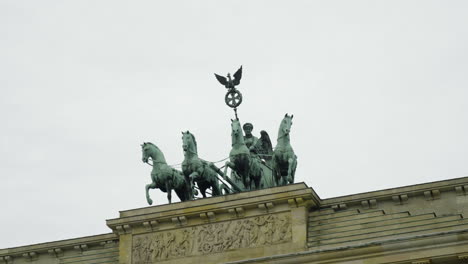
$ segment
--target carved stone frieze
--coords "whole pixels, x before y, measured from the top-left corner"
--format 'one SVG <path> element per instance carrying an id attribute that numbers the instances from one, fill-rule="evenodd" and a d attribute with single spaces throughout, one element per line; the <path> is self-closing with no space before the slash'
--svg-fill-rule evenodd
<path id="1" fill-rule="evenodd" d="M 147 264 L 172 258 L 176 258 L 197 255 L 216 253 L 243 248 L 258 247 L 291 241 L 292 237 L 290 216 L 286 214 L 270 214 L 243 219 L 184 228 L 168 231 L 137 235 L 133 237 L 133 243 L 132 254 L 133 264 Z"/>

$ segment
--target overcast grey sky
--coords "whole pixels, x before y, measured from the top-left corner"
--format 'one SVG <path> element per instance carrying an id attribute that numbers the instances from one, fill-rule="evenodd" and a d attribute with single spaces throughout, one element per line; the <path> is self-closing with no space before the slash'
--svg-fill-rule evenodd
<path id="1" fill-rule="evenodd" d="M 212 73 L 227 74 L 244 64 L 244 75 L 239 88 L 245 97 L 238 114 L 242 122 L 252 121 L 257 137 L 261 129 L 267 130 L 275 144 L 279 124 L 285 113 L 295 114 L 290 141 L 298 157 L 296 180 L 305 182 L 324 198 L 459 177 L 468 176 L 468 1 L 270 1 L 0 1 L 0 248 L 10 247 L 111 232 L 104 223 L 106 219 L 118 217 L 118 211 L 147 206 L 143 187 L 150 182 L 150 167 L 142 163 L 140 144 L 149 140 L 161 147 L 170 165 L 183 161 L 181 131 L 190 130 L 197 138 L 199 155 L 206 160 L 215 161 L 227 157 L 230 149 L 230 119 L 234 114 L 224 103 L 225 90 L 215 79 Z M 166 203 L 166 196 L 157 190 L 151 190 L 156 205 Z"/>

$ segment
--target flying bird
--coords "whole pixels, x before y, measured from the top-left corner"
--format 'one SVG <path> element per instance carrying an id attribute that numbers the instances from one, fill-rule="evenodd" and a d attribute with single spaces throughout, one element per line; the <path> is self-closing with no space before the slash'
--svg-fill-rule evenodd
<path id="1" fill-rule="evenodd" d="M 218 81 L 228 89 L 234 89 L 236 85 L 239 85 L 241 77 L 242 77 L 242 66 L 233 74 L 234 79 L 231 79 L 231 77 L 229 73 L 227 74 L 227 78 L 219 75 L 215 73 L 215 76 Z"/>

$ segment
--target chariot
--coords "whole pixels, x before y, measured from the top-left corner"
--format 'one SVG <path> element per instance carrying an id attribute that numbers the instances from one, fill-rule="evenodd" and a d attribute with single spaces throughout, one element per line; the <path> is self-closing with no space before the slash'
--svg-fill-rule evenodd
<path id="1" fill-rule="evenodd" d="M 182 133 L 184 160 L 181 165 L 181 171 L 167 164 L 162 151 L 154 144 L 147 142 L 142 144 L 142 161 L 149 163 L 153 168 L 151 175 L 152 183 L 146 185 L 146 195 L 148 203 L 153 204 L 149 194 L 149 189 L 157 188 L 167 193 L 169 203 L 171 203 L 171 191 L 174 189 L 180 200 L 184 201 L 198 199 L 197 195 L 201 194 L 203 199 L 208 195 L 215 196 L 273 187 L 293 183 L 297 162 L 297 158 L 290 144 L 290 137 L 293 115 L 285 114 L 280 124 L 278 133 L 277 144 L 273 150 L 267 131 L 261 131 L 261 136 L 255 145 L 248 147 L 245 141 L 240 121 L 237 114 L 237 108 L 242 102 L 242 94 L 236 87 L 240 82 L 242 75 L 242 65 L 231 78 L 229 72 L 226 77 L 215 74 L 216 79 L 228 89 L 225 98 L 225 103 L 234 110 L 235 119 L 231 119 L 231 150 L 228 157 L 216 163 L 228 160 L 220 168 L 213 162 L 206 161 L 198 157 L 198 149 L 196 140 L 194 135 L 188 131 Z M 148 162 L 151 158 L 152 164 Z"/>

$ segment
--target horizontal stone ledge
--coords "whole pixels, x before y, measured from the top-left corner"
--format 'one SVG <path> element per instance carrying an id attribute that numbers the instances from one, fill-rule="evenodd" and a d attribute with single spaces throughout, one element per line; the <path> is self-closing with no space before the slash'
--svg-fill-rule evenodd
<path id="1" fill-rule="evenodd" d="M 403 200 L 398 198 L 398 202 L 407 202 L 407 198 L 410 197 L 420 196 L 425 197 L 424 192 L 430 192 L 432 197 L 439 200 L 444 193 L 451 192 L 460 194 L 460 188 L 458 188 L 458 193 L 456 188 L 462 186 L 468 186 L 468 177 L 462 177 L 453 179 L 405 186 L 362 193 L 343 196 L 330 198 L 321 200 L 320 205 L 322 207 L 329 207 L 340 204 L 357 205 L 361 206 L 363 201 L 374 199 L 377 201 L 375 202 L 390 200 L 397 202 L 395 197 L 403 196 Z M 435 196 L 432 196 L 433 192 Z"/>
<path id="2" fill-rule="evenodd" d="M 404 237 L 395 239 L 376 241 L 357 245 L 334 247 L 336 248 L 319 249 L 294 253 L 271 256 L 239 261 L 228 262 L 225 264 L 239 264 L 273 262 L 289 259 L 293 259 L 296 261 L 324 261 L 334 259 L 337 261 L 340 259 L 357 256 L 361 259 L 366 255 L 382 253 L 387 255 L 394 251 L 414 249 L 435 245 L 434 246 L 442 247 L 445 245 L 449 246 L 453 243 L 458 243 L 463 240 L 468 245 L 468 229 L 464 229 L 462 230 L 458 230 L 421 235 Z M 382 246 L 385 247 L 384 253 L 382 250 Z"/>
<path id="3" fill-rule="evenodd" d="M 269 188 L 265 189 L 238 193 L 206 198 L 190 201 L 180 202 L 176 203 L 151 206 L 135 209 L 120 211 L 120 217 L 118 219 L 146 214 L 158 213 L 161 214 L 173 214 L 173 211 L 184 210 L 188 207 L 193 208 L 201 207 L 202 208 L 205 206 L 212 207 L 217 204 L 223 204 L 223 206 L 228 206 L 225 204 L 234 203 L 250 203 L 250 200 L 258 200 L 258 201 L 275 199 L 275 197 L 279 198 L 283 195 L 290 196 L 288 195 L 297 192 L 309 195 L 311 199 L 318 203 L 317 196 L 313 190 L 304 183 L 297 183 L 289 185 Z"/>
<path id="4" fill-rule="evenodd" d="M 221 218 L 217 216 L 242 217 L 248 212 L 257 211 L 260 213 L 267 213 L 276 212 L 279 207 L 278 212 L 290 210 L 290 203 L 289 202 L 292 198 L 295 202 L 295 207 L 308 207 L 314 205 L 312 194 L 310 188 L 306 188 L 287 192 L 279 192 L 266 195 L 261 197 L 255 196 L 255 192 L 250 192 L 252 196 L 244 199 L 234 200 L 229 199 L 228 201 L 200 205 L 194 201 L 184 202 L 185 207 L 181 209 L 178 204 L 173 211 L 170 204 L 164 207 L 168 210 L 161 211 L 150 208 L 143 210 L 137 208 L 133 214 L 140 213 L 142 215 L 134 215 L 126 217 L 111 219 L 106 221 L 108 227 L 115 230 L 120 226 L 128 225 L 132 227 L 140 226 L 149 221 L 155 221 L 161 223 L 173 222 L 172 219 L 184 217 L 187 219 L 208 219 L 212 222 Z"/>
<path id="5" fill-rule="evenodd" d="M 186 214 L 184 215 L 176 215 L 157 218 L 149 217 L 147 218 L 143 217 L 133 222 L 123 222 L 116 225 L 107 225 L 118 235 L 134 233 L 135 234 L 143 232 L 156 231 L 161 231 L 176 228 L 183 226 L 196 226 L 201 224 L 221 222 L 248 217 L 254 217 L 268 214 L 285 213 L 290 212 L 291 208 L 285 203 L 282 204 L 282 208 L 277 210 L 274 204 L 270 202 L 265 204 L 257 204 L 248 208 L 244 207 L 226 208 L 219 210 L 212 210 L 208 212 Z M 126 230 L 137 230 L 134 232 Z M 125 226 L 130 228 L 122 228 Z M 158 223 L 156 224 L 150 224 L 152 223 Z"/>
<path id="6" fill-rule="evenodd" d="M 32 252 L 39 254 L 50 254 L 49 250 L 61 253 L 66 250 L 74 250 L 74 247 L 78 245 L 101 246 L 103 242 L 114 241 L 118 241 L 118 235 L 111 233 L 106 234 L 91 236 L 69 239 L 50 242 L 30 245 L 16 247 L 5 249 L 0 250 L 0 257 L 4 257 L 9 256 L 14 258 L 19 257 L 23 258 L 23 254 L 28 254 Z"/>

